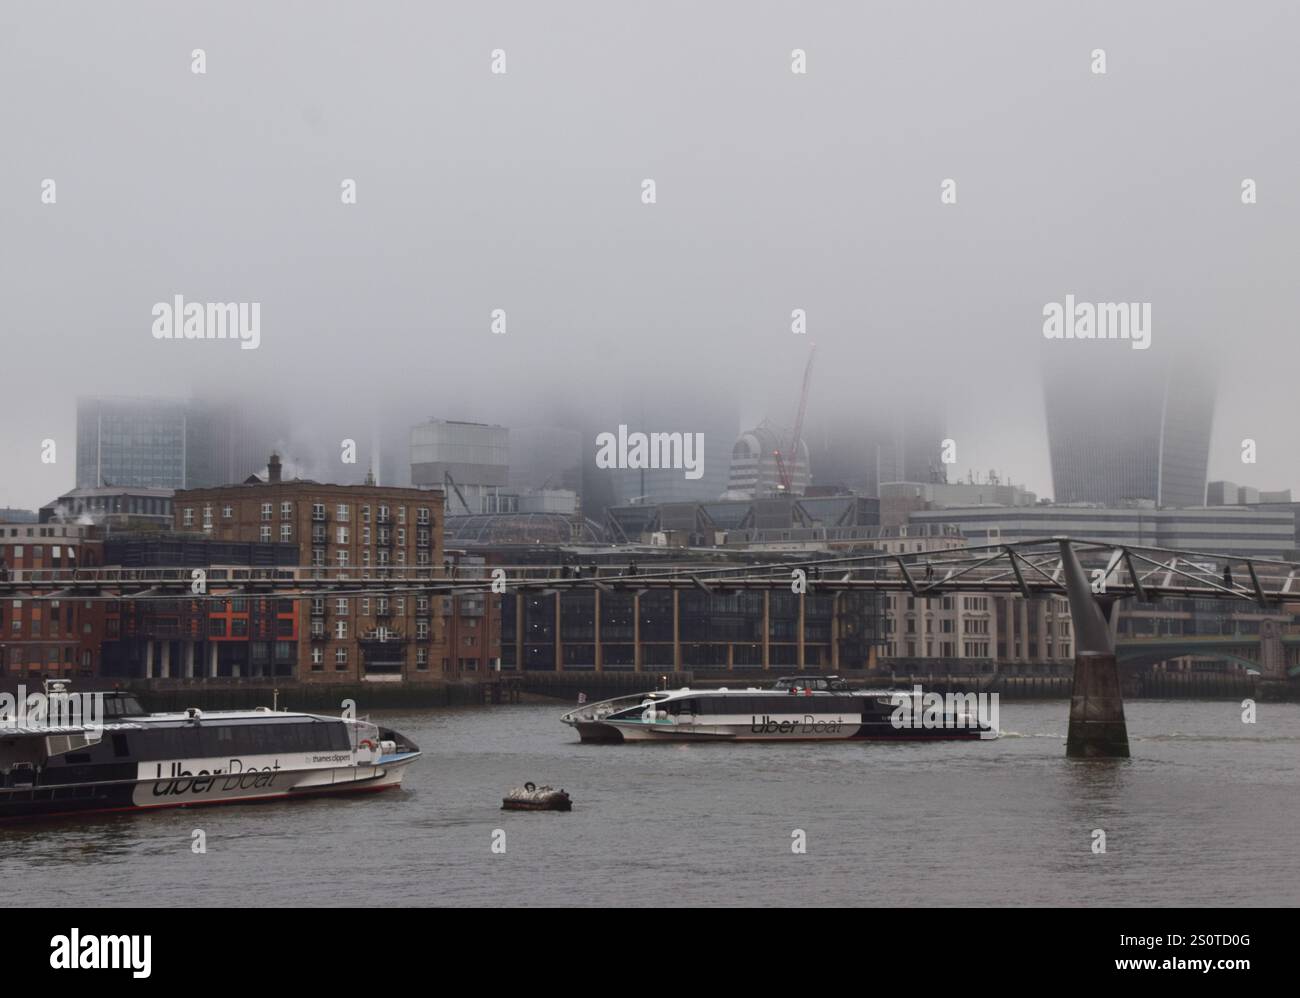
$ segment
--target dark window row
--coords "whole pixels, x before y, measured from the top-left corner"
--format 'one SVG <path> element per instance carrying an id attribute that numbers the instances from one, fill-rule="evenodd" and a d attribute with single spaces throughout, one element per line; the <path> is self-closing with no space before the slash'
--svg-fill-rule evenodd
<path id="1" fill-rule="evenodd" d="M 779 696 L 703 697 L 666 703 L 659 708 L 671 714 L 692 713 L 703 715 L 749 715 L 767 713 L 776 714 L 833 713 L 854 714 L 861 713 L 862 703 L 860 699 L 851 697 L 801 696 L 787 694 Z M 638 708 L 631 713 L 637 713 L 643 708 Z"/>
<path id="2" fill-rule="evenodd" d="M 195 725 L 130 732 L 128 736 L 133 754 L 139 759 L 222 758 L 248 755 L 345 750 L 350 749 L 350 741 L 344 724 L 318 721 L 296 722 L 231 724 L 213 726 Z"/>

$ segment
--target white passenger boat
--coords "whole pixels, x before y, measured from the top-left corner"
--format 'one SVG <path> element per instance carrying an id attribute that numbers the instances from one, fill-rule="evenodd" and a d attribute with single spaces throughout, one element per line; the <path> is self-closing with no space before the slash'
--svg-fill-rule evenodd
<path id="1" fill-rule="evenodd" d="M 702 741 L 943 740 L 997 737 L 995 728 L 980 717 L 975 693 L 938 697 L 940 706 L 925 710 L 914 692 L 856 690 L 839 677 L 783 677 L 768 689 L 679 689 L 636 694 L 581 705 L 563 715 L 561 720 L 575 729 L 583 742 L 648 741 Z"/>
<path id="2" fill-rule="evenodd" d="M 399 733 L 364 720 L 259 708 L 245 711 L 204 711 L 194 708 L 174 713 L 145 713 L 133 694 L 117 691 L 101 694 L 102 715 L 88 722 L 69 724 L 11 714 L 0 718 L 0 819 L 305 797 L 390 789 L 401 784 L 407 766 L 421 755 L 417 746 Z"/>

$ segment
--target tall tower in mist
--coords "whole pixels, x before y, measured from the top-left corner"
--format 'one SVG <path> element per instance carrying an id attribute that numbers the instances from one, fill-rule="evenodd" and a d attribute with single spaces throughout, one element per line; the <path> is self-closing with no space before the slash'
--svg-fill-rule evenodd
<path id="1" fill-rule="evenodd" d="M 902 482 L 928 483 L 944 479 L 945 467 L 941 462 L 942 442 L 946 435 L 946 412 L 943 400 L 930 397 L 902 398 L 893 393 L 879 393 L 860 408 L 816 420 L 805 435 L 809 450 L 813 481 L 819 486 L 842 485 L 870 496 L 878 496 L 881 483 Z"/>
<path id="2" fill-rule="evenodd" d="M 1147 499 L 1162 506 L 1179 507 L 1204 505 L 1216 389 L 1214 377 L 1204 366 L 1187 362 L 1161 363 L 1157 358 L 1122 357 L 1109 364 L 1058 363 L 1046 369 L 1044 377 L 1045 405 L 1055 500 L 1059 502 L 1089 502 L 1114 505 L 1125 499 Z"/>

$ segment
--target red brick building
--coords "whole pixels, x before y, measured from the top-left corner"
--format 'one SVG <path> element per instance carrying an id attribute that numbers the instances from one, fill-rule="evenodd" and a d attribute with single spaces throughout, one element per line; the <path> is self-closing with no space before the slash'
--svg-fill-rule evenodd
<path id="1" fill-rule="evenodd" d="M 493 669 L 501 655 L 501 624 L 502 596 L 491 593 L 489 571 L 484 557 L 457 550 L 447 551 L 447 562 L 457 579 L 484 579 L 483 593 L 467 593 L 442 598 L 446 642 L 442 669 L 450 675 L 481 674 Z"/>
<path id="2" fill-rule="evenodd" d="M 105 605 L 102 601 L 66 599 L 40 600 L 13 598 L 0 601 L 0 673 L 9 678 L 27 680 L 48 677 L 93 676 L 98 671 L 105 626 Z M 0 523 L 0 570 L 12 578 L 30 572 L 64 571 L 99 565 L 102 557 L 102 543 L 94 526 L 56 524 Z"/>
<path id="3" fill-rule="evenodd" d="M 439 578 L 443 567 L 444 500 L 442 491 L 369 485 L 342 486 L 300 479 L 282 480 L 279 457 L 272 454 L 267 481 L 252 477 L 243 484 L 177 491 L 174 501 L 174 529 L 220 540 L 292 543 L 298 547 L 300 566 L 330 569 L 331 578 L 341 571 L 355 578 L 396 577 L 405 569 L 426 569 Z M 445 653 L 442 605 L 435 595 L 396 592 L 361 596 L 322 596 L 296 601 L 295 676 L 304 681 L 428 681 L 442 677 Z M 229 627 L 239 627 L 240 613 L 231 601 Z"/>

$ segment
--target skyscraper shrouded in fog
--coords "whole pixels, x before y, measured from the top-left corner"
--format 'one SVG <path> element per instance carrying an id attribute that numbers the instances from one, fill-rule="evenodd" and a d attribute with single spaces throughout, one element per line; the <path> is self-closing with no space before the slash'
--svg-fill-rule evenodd
<path id="1" fill-rule="evenodd" d="M 606 505 L 716 500 L 728 487 L 732 448 L 741 429 L 738 407 L 731 395 L 699 372 L 683 371 L 648 394 L 633 382 L 626 382 L 620 391 L 587 420 L 583 443 L 583 485 L 584 505 L 590 513 Z M 697 477 L 688 477 L 681 468 L 598 468 L 596 461 L 598 433 L 618 434 L 619 426 L 626 425 L 628 432 L 692 434 L 702 435 L 702 458 Z"/>
<path id="2" fill-rule="evenodd" d="M 77 399 L 77 464 L 76 483 L 78 488 L 120 487 L 178 489 L 187 486 L 187 436 L 190 408 L 187 401 L 172 399 L 114 397 L 85 397 Z"/>
<path id="3" fill-rule="evenodd" d="M 263 467 L 268 453 L 284 437 L 286 421 L 283 408 L 272 399 L 217 398 L 181 399 L 120 397 L 82 397 L 77 399 L 77 488 L 117 487 L 171 489 L 215 486 L 237 482 Z"/>
<path id="4" fill-rule="evenodd" d="M 1156 357 L 1115 352 L 1087 359 L 1076 353 L 1054 359 L 1044 371 L 1045 406 L 1055 501 L 1116 505 L 1128 499 L 1144 499 L 1169 508 L 1204 505 L 1215 402 L 1215 380 L 1207 367 L 1190 360 L 1164 361 Z"/>
<path id="5" fill-rule="evenodd" d="M 947 415 L 944 400 L 927 396 L 910 398 L 894 397 L 894 393 L 877 392 L 867 403 L 852 410 L 850 415 L 838 414 L 831 418 L 820 417 L 812 422 L 805 435 L 814 483 L 818 485 L 842 485 L 870 496 L 879 496 L 881 484 L 893 482 L 933 483 L 946 481 L 946 469 L 941 460 L 943 441 L 947 434 Z"/>

